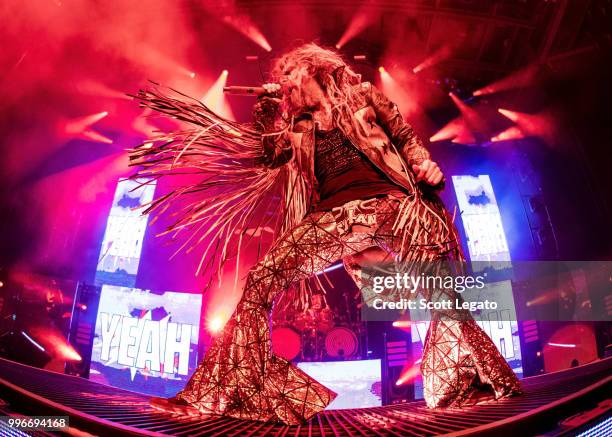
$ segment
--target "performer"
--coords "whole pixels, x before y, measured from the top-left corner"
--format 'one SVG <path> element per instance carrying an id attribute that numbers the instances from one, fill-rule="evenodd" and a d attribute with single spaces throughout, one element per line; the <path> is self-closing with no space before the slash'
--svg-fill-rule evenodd
<path id="1" fill-rule="evenodd" d="M 144 105 L 193 126 L 164 135 L 131 151 L 132 164 L 142 166 L 135 178 L 147 180 L 170 174 L 203 174 L 203 180 L 154 201 L 146 213 L 164 209 L 179 199 L 190 200 L 169 232 L 191 229 L 188 241 L 208 243 L 202 259 L 211 267 L 214 256 L 218 265 L 239 254 L 244 238 L 256 239 L 271 222 L 270 214 L 260 214 L 267 198 L 277 207 L 276 239 L 267 252 L 248 273 L 241 300 L 222 333 L 213 342 L 186 387 L 172 399 L 153 399 L 151 405 L 164 410 L 221 414 L 238 418 L 279 421 L 288 424 L 302 423 L 327 406 L 337 395 L 271 350 L 269 320 L 276 297 L 341 259 L 359 286 L 363 258 L 392 259 L 403 262 L 432 262 L 463 259 L 456 231 L 435 191 L 443 187 L 445 177 L 409 124 L 404 121 L 396 105 L 371 84 L 363 81 L 335 52 L 311 43 L 290 51 L 275 62 L 266 94 L 260 97 L 254 109 L 255 125 L 239 124 L 219 117 L 199 102 L 182 95 L 172 96 L 158 89 L 141 91 L 138 97 Z M 426 404 L 431 407 L 462 405 L 487 388 L 496 400 L 521 392 L 518 380 L 490 339 L 465 312 L 451 310 L 434 312 L 425 344 L 421 368 Z M 426 294 L 429 300 L 451 295 L 454 290 L 437 290 L 438 295 Z M 283 193 L 275 198 L 276 188 Z"/>

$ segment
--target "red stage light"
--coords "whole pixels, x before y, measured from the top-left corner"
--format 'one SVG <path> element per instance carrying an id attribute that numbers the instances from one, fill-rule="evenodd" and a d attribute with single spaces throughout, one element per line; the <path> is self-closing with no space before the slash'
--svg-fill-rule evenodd
<path id="1" fill-rule="evenodd" d="M 109 115 L 107 111 L 103 111 L 98 113 L 72 119 L 63 123 L 60 128 L 60 133 L 66 137 L 78 137 L 89 140 L 103 143 L 112 144 L 113 140 L 89 128 L 91 126 L 102 119 Z"/>
<path id="2" fill-rule="evenodd" d="M 208 329 L 213 333 L 218 333 L 222 330 L 224 326 L 224 322 L 222 318 L 218 315 L 213 317 L 208 321 Z"/>
<path id="3" fill-rule="evenodd" d="M 95 142 L 99 142 L 107 144 L 112 144 L 113 140 L 93 130 L 86 130 L 82 132 L 81 136 L 85 139 L 90 140 Z"/>
<path id="4" fill-rule="evenodd" d="M 498 112 L 499 112 L 507 118 L 515 122 L 517 122 L 519 118 L 520 113 L 513 111 L 501 108 L 498 108 Z"/>
<path id="5" fill-rule="evenodd" d="M 227 24 L 245 36 L 265 50 L 269 52 L 273 50 L 265 37 L 252 21 L 250 17 L 244 14 L 241 14 L 236 11 L 229 12 L 221 19 Z"/>
<path id="6" fill-rule="evenodd" d="M 488 130 L 486 121 L 477 110 L 471 107 L 464 102 L 456 95 L 453 92 L 449 92 L 449 95 L 461 113 L 461 117 L 455 118 L 433 135 L 430 139 L 431 142 L 445 140 L 450 140 L 454 143 L 463 144 L 472 144 L 477 142 L 475 133 L 484 133 Z"/>
<path id="7" fill-rule="evenodd" d="M 549 144 L 554 144 L 557 135 L 554 120 L 550 113 L 544 111 L 537 114 L 530 114 L 506 109 L 502 108 L 498 108 L 498 112 L 515 123 L 516 125 L 493 137 L 492 141 L 498 141 L 522 138 L 526 136 L 536 136 L 542 139 Z"/>
<path id="8" fill-rule="evenodd" d="M 515 126 L 511 126 L 511 127 L 492 137 L 491 142 L 505 141 L 519 139 L 525 136 L 519 128 Z"/>
<path id="9" fill-rule="evenodd" d="M 474 138 L 473 132 L 486 132 L 487 128 L 487 124 L 483 117 L 473 108 L 468 105 L 460 99 L 457 95 L 450 91 L 449 95 L 461 113 L 465 122 L 465 126 L 470 132 L 470 136 Z"/>
<path id="10" fill-rule="evenodd" d="M 470 144 L 476 141 L 473 135 L 467 126 L 463 117 L 459 117 L 452 120 L 443 127 L 440 130 L 430 137 L 430 142 L 449 140 L 455 143 L 464 144 Z"/>
<path id="11" fill-rule="evenodd" d="M 502 79 L 473 92 L 473 96 L 478 96 L 495 93 L 526 86 L 533 82 L 534 78 L 537 73 L 538 66 L 532 65 L 516 72 Z"/>
<path id="12" fill-rule="evenodd" d="M 427 68 L 439 63 L 444 60 L 448 58 L 451 53 L 451 48 L 450 44 L 445 46 L 441 47 L 419 64 L 412 69 L 413 73 L 418 73 Z"/>
<path id="13" fill-rule="evenodd" d="M 118 90 L 113 89 L 101 82 L 86 79 L 81 81 L 77 84 L 77 88 L 81 93 L 89 95 L 109 98 L 116 99 L 129 100 L 133 100 L 126 93 Z"/>
<path id="14" fill-rule="evenodd" d="M 67 343 L 63 343 L 63 344 L 58 345 L 58 351 L 61 356 L 67 361 L 82 361 L 81 357 L 72 346 Z"/>
<path id="15" fill-rule="evenodd" d="M 90 126 L 102 119 L 108 115 L 108 111 L 103 111 L 98 113 L 73 119 L 65 123 L 64 128 L 64 133 L 70 135 L 74 135 L 82 133 L 86 129 Z"/>
<path id="16" fill-rule="evenodd" d="M 422 111 L 419 102 L 420 98 L 418 89 L 419 85 L 415 80 L 415 76 L 411 73 L 403 70 L 399 68 L 395 68 L 391 71 L 381 65 L 378 69 L 380 77 L 380 87 L 384 94 L 390 97 L 400 110 L 403 116 L 413 122 L 416 117 L 422 117 Z M 388 61 L 394 63 L 393 59 Z"/>
<path id="17" fill-rule="evenodd" d="M 234 116 L 224 94 L 223 89 L 225 87 L 229 73 L 228 70 L 223 70 L 220 75 L 206 93 L 202 99 L 202 102 L 212 110 L 216 112 L 222 116 L 233 120 Z"/>
<path id="18" fill-rule="evenodd" d="M 82 358 L 57 329 L 38 326 L 31 327 L 32 336 L 28 336 L 24 331 L 22 334 L 37 347 L 42 350 L 47 352 L 51 355 L 67 361 L 81 361 Z"/>
<path id="19" fill-rule="evenodd" d="M 369 10 L 362 7 L 353 17 L 339 40 L 335 46 L 338 50 L 343 47 L 351 40 L 377 20 L 378 15 L 373 10 Z"/>

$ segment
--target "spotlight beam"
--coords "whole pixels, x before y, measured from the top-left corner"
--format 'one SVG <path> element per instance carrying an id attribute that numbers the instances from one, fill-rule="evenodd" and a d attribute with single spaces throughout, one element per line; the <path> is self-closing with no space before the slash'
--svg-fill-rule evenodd
<path id="1" fill-rule="evenodd" d="M 419 367 L 415 363 L 409 367 L 405 367 L 397 380 L 395 384 L 396 386 L 400 386 L 407 383 L 411 381 L 419 375 L 420 371 Z"/>
<path id="2" fill-rule="evenodd" d="M 353 16 L 347 27 L 338 41 L 335 46 L 339 50 L 347 44 L 351 40 L 361 33 L 377 20 L 378 15 L 371 10 L 369 10 L 363 5 Z"/>
<path id="3" fill-rule="evenodd" d="M 223 70 L 217 79 L 202 98 L 202 102 L 212 110 L 225 117 L 233 120 L 234 116 L 224 94 L 223 89 L 225 87 L 229 73 L 228 70 Z"/>
<path id="4" fill-rule="evenodd" d="M 114 99 L 129 100 L 133 100 L 126 93 L 113 89 L 101 82 L 96 81 L 92 80 L 83 80 L 77 85 L 77 89 L 82 93 L 88 95 L 109 98 Z"/>
<path id="5" fill-rule="evenodd" d="M 533 83 L 538 71 L 538 66 L 534 65 L 531 65 L 520 70 L 504 78 L 473 92 L 473 96 L 479 96 L 497 93 L 509 90 L 528 86 L 529 84 Z"/>
<path id="6" fill-rule="evenodd" d="M 435 51 L 423 61 L 419 64 L 413 68 L 413 73 L 418 73 L 437 64 L 438 64 L 449 57 L 452 51 L 450 44 L 441 47 Z"/>
<path id="7" fill-rule="evenodd" d="M 107 111 L 103 111 L 98 113 L 72 119 L 62 123 L 59 129 L 60 135 L 68 138 L 72 137 L 75 138 L 79 138 L 91 141 L 112 144 L 113 140 L 89 128 L 94 124 L 109 115 Z"/>
<path id="8" fill-rule="evenodd" d="M 449 95 L 457 107 L 460 111 L 465 121 L 466 126 L 470 131 L 475 132 L 485 132 L 487 127 L 486 122 L 480 114 L 476 110 L 465 103 L 454 93 L 450 91 Z"/>
<path id="9" fill-rule="evenodd" d="M 224 22 L 237 31 L 268 52 L 272 50 L 271 46 L 263 34 L 255 25 L 252 21 L 249 16 L 242 14 L 230 14 L 223 17 L 222 21 Z"/>
<path id="10" fill-rule="evenodd" d="M 530 136 L 539 137 L 549 144 L 554 144 L 556 135 L 554 122 L 550 114 L 544 111 L 537 114 L 530 114 L 506 109 L 502 108 L 498 108 L 498 112 L 516 124 L 492 138 L 492 141 L 498 141 L 514 139 Z"/>
<path id="11" fill-rule="evenodd" d="M 99 113 L 98 113 L 73 119 L 69 121 L 64 124 L 64 133 L 71 135 L 76 135 L 81 133 L 92 125 L 104 118 L 108 115 L 108 112 L 104 111 Z"/>

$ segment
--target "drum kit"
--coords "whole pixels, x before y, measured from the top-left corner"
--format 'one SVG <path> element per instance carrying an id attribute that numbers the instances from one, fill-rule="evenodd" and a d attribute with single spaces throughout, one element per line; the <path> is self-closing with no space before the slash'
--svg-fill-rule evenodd
<path id="1" fill-rule="evenodd" d="M 364 332 L 363 322 L 351 322 L 351 317 L 345 316 L 336 316 L 326 303 L 323 295 L 314 295 L 312 304 L 309 308 L 300 312 L 286 309 L 280 317 L 274 319 L 272 334 L 272 347 L 274 353 L 289 360 L 306 361 L 340 360 L 357 358 L 359 354 L 359 338 Z"/>

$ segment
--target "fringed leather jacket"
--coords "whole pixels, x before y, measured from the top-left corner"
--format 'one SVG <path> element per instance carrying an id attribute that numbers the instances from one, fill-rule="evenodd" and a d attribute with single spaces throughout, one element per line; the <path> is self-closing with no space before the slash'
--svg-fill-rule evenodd
<path id="1" fill-rule="evenodd" d="M 216 265 L 218 274 L 231 255 L 231 244 L 241 247 L 243 238 L 266 234 L 260 230 L 269 226 L 270 218 L 261 212 L 262 198 L 274 199 L 282 193 L 281 203 L 266 202 L 278 219 L 273 230 L 275 238 L 302 221 L 319 204 L 317 181 L 314 173 L 315 131 L 313 118 L 306 115 L 285 126 L 266 123 L 278 108 L 270 108 L 263 98 L 255 106 L 256 127 L 231 121 L 219 116 L 199 101 L 176 91 L 157 86 L 139 92 L 137 96 L 143 106 L 185 123 L 182 128 L 164 133 L 130 150 L 130 164 L 140 169 L 130 177 L 140 183 L 165 176 L 192 174 L 205 176 L 190 184 L 180 186 L 150 203 L 144 213 L 162 213 L 173 205 L 180 205 L 172 224 L 165 233 L 175 235 L 190 228 L 189 237 L 177 251 L 207 241 L 197 272 L 211 265 Z M 429 154 L 410 126 L 402 118 L 396 106 L 370 83 L 355 85 L 359 103 L 353 109 L 352 125 L 343 129 L 351 143 L 359 150 L 395 184 L 408 194 L 401 207 L 403 213 L 396 225 L 412 233 L 415 223 L 427 223 L 427 236 L 419 244 L 429 247 L 433 241 L 452 250 L 457 247 L 457 239 L 452 220 L 438 197 L 416 183 L 411 166 L 429 158 Z M 245 232 L 247 222 L 252 232 Z"/>
<path id="2" fill-rule="evenodd" d="M 348 135 L 350 141 L 357 148 L 394 183 L 408 193 L 416 193 L 419 189 L 415 181 L 412 164 L 418 165 L 430 158 L 430 154 L 409 124 L 403 120 L 396 104 L 392 102 L 379 90 L 368 81 L 357 85 L 361 103 L 354 111 L 352 130 Z M 274 168 L 284 165 L 288 166 L 287 170 L 297 176 L 289 179 L 295 182 L 289 184 L 288 189 L 304 198 L 303 214 L 318 203 L 317 180 L 314 173 L 315 133 L 314 122 L 309 114 L 304 114 L 281 132 L 264 133 L 263 146 L 264 150 L 263 165 Z M 263 112 L 272 109 L 256 106 L 254 113 L 255 118 L 267 131 L 270 127 L 269 123 L 262 122 Z M 443 182 L 434 188 L 442 188 Z"/>

